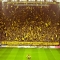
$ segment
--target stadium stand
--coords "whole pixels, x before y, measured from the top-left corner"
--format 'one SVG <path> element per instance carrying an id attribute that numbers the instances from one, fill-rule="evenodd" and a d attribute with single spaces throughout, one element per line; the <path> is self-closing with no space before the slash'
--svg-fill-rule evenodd
<path id="1" fill-rule="evenodd" d="M 47 2 L 46 6 L 42 5 L 43 6 L 36 6 L 38 5 L 34 6 L 27 6 L 29 5 L 25 6 L 19 6 L 21 5 L 13 2 L 13 3 L 2 2 L 4 3 L 0 2 L 0 7 L 1 5 L 2 12 L 0 12 L 1 14 L 0 25 L 1 23 L 0 28 L 1 26 L 0 34 L 1 32 L 1 38 L 0 38 L 2 42 L 5 41 L 10 41 L 11 43 L 11 41 L 26 42 L 50 42 L 48 43 L 52 42 L 50 43 L 54 42 L 58 42 L 59 44 L 59 39 L 60 35 L 59 37 L 60 30 L 60 26 L 59 28 L 60 24 L 60 20 L 58 19 L 60 19 L 59 12 L 60 14 L 59 5 L 58 4 L 60 3 L 56 3 L 48 4 Z"/>

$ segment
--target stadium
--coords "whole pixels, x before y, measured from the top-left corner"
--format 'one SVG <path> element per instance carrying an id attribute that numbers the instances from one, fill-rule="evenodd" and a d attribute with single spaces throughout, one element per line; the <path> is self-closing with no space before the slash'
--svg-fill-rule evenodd
<path id="1" fill-rule="evenodd" d="M 0 0 L 0 60 L 60 60 L 60 0 Z"/>

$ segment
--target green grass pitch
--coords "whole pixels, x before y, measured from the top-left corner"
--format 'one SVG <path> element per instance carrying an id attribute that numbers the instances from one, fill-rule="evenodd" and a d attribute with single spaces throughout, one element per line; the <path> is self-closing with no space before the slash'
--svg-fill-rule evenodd
<path id="1" fill-rule="evenodd" d="M 28 60 L 26 56 L 29 54 L 31 55 L 31 59 L 29 60 L 60 60 L 60 49 L 53 48 L 55 49 L 49 48 L 0 48 L 0 60 Z"/>

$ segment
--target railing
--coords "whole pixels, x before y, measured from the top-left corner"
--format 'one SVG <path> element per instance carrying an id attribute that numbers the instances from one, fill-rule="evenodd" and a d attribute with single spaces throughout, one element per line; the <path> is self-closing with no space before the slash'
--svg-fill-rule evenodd
<path id="1" fill-rule="evenodd" d="M 1 0 L 2 2 L 56 2 L 55 0 Z M 58 1 L 57 2 L 58 2 Z"/>

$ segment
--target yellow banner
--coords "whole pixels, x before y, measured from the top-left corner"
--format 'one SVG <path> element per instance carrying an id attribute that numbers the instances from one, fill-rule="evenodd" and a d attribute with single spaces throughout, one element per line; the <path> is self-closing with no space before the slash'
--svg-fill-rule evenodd
<path id="1" fill-rule="evenodd" d="M 33 46 L 38 45 L 59 45 L 59 42 L 25 42 L 13 41 L 2 41 L 1 44 L 3 45 L 7 44 L 5 45 L 12 45 L 16 46 L 17 44 L 17 46 L 20 45 L 35 45 Z"/>

